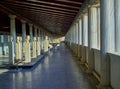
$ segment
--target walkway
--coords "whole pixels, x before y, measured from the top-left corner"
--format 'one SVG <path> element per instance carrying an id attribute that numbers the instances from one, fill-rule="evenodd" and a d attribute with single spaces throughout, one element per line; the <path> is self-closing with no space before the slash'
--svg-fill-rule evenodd
<path id="1" fill-rule="evenodd" d="M 31 70 L 22 70 L 18 72 L 9 72 L 0 74 L 0 89 L 95 89 L 95 88 L 91 86 L 88 79 L 82 71 L 76 64 L 73 58 L 73 57 L 69 51 L 65 46 L 66 45 L 62 44 L 61 45 L 57 50 L 53 50 L 55 51 L 49 53 L 49 56 L 48 56 L 35 68 Z"/>

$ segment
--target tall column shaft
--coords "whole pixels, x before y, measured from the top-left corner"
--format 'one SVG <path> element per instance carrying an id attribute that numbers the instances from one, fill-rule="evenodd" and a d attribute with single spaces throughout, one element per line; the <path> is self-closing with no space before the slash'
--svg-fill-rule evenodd
<path id="1" fill-rule="evenodd" d="M 106 53 L 109 52 L 114 51 L 114 47 L 115 49 L 114 44 L 116 42 L 112 41 L 114 40 L 114 28 L 115 30 L 114 25 L 114 0 L 102 0 L 100 1 L 101 9 L 101 81 L 100 81 L 102 86 L 108 86 L 110 83 L 110 71 L 109 73 L 110 69 L 109 64 L 109 59 L 107 59 Z"/>
<path id="2" fill-rule="evenodd" d="M 83 45 L 86 46 L 88 45 L 88 17 L 86 13 L 83 17 L 83 37 L 84 35 L 83 40 Z"/>
<path id="3" fill-rule="evenodd" d="M 26 40 L 26 21 L 22 20 L 21 19 L 22 27 L 22 43 L 23 45 Z"/>
<path id="4" fill-rule="evenodd" d="M 94 59 L 92 54 L 92 50 L 90 49 L 98 47 L 97 46 L 97 11 L 96 7 L 92 7 L 92 6 L 88 8 L 88 60 L 89 72 L 92 72 L 94 69 Z"/>
<path id="5" fill-rule="evenodd" d="M 30 37 L 30 41 L 31 45 L 33 41 L 33 27 L 32 26 L 34 25 L 30 24 L 29 23 L 29 27 Z"/>
<path id="6" fill-rule="evenodd" d="M 100 7 L 97 7 L 97 48 L 100 49 Z"/>
<path id="7" fill-rule="evenodd" d="M 10 37 L 11 40 L 9 46 L 9 62 L 12 64 L 14 64 L 14 60 L 16 49 L 16 33 L 15 20 L 16 16 L 14 15 L 9 15 L 10 19 L 10 31 L 11 39 Z"/>
<path id="8" fill-rule="evenodd" d="M 5 55 L 4 44 L 4 35 L 1 35 L 1 39 L 2 47 L 2 55 Z"/>
<path id="9" fill-rule="evenodd" d="M 116 51 L 115 49 L 116 52 L 120 52 L 120 0 L 115 0 L 115 6 L 114 4 L 115 8 L 115 24 L 116 32 L 116 36 L 115 45 L 116 43 L 115 47 Z"/>
<path id="10" fill-rule="evenodd" d="M 79 43 L 81 46 L 82 42 L 82 19 L 80 17 L 79 24 Z"/>

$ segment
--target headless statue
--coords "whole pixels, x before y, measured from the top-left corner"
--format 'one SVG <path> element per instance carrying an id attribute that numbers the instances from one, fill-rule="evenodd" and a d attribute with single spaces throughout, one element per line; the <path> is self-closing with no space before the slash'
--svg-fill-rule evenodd
<path id="1" fill-rule="evenodd" d="M 46 35 L 44 42 L 44 52 L 48 52 L 49 43 L 48 38 Z"/>
<path id="2" fill-rule="evenodd" d="M 16 60 L 19 61 L 22 59 L 22 51 L 21 38 L 19 37 L 17 37 L 16 48 Z"/>
<path id="3" fill-rule="evenodd" d="M 29 43 L 30 38 L 31 37 L 27 36 L 25 44 L 25 63 L 27 63 L 31 62 L 31 56 L 30 45 L 30 41 Z"/>

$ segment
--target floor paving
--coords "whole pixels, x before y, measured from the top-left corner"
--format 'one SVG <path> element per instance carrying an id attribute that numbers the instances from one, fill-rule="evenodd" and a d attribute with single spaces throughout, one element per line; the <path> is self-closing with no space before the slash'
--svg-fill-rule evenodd
<path id="1" fill-rule="evenodd" d="M 74 60 L 74 58 L 71 53 L 69 49 L 62 43 L 58 48 L 49 52 L 48 56 L 46 56 L 44 60 L 42 60 L 40 64 L 39 64 L 33 69 L 27 69 L 21 70 L 17 72 L 10 72 L 12 71 L 0 73 L 0 89 L 95 89 L 91 84 L 85 74 L 76 64 Z"/>

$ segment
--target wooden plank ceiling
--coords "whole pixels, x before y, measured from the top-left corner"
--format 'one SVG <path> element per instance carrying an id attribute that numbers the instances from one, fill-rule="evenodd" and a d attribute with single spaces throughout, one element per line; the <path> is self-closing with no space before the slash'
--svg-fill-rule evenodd
<path id="1" fill-rule="evenodd" d="M 25 18 L 43 27 L 49 31 L 53 33 L 64 35 L 68 30 L 70 26 L 78 12 L 84 0 L 1 0 L 0 3 L 1 4 L 7 8 L 15 12 Z"/>

